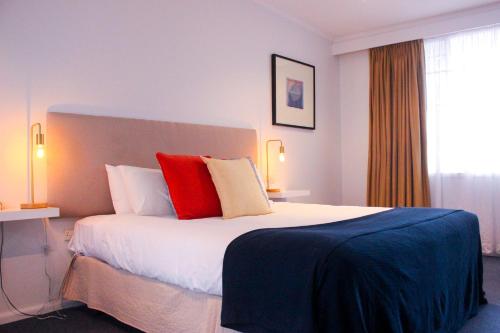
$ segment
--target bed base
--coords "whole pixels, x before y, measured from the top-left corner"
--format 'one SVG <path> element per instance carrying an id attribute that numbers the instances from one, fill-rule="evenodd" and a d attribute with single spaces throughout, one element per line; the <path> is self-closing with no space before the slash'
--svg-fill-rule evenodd
<path id="1" fill-rule="evenodd" d="M 101 311 L 113 317 L 126 324 L 147 332 L 224 333 L 237 332 L 220 326 L 220 319 L 222 298 L 218 296 L 195 292 L 156 280 L 132 274 L 123 270 L 117 269 L 95 258 L 83 256 L 77 256 L 73 259 L 62 288 L 62 294 L 65 299 L 82 302 L 90 308 Z"/>

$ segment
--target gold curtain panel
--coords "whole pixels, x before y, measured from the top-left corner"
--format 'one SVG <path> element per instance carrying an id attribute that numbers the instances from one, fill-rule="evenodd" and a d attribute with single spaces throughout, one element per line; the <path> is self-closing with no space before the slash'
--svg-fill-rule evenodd
<path id="1" fill-rule="evenodd" d="M 369 206 L 381 206 L 385 207 L 404 206 L 430 206 L 429 184 L 427 167 L 425 115 L 426 111 L 425 92 L 425 67 L 424 48 L 422 39 L 408 42 L 370 49 L 370 132 L 367 200 Z"/>

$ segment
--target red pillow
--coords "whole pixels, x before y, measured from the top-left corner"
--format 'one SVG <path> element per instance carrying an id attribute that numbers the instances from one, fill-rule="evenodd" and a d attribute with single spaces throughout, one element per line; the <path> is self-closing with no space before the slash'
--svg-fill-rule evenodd
<path id="1" fill-rule="evenodd" d="M 158 152 L 156 156 L 161 168 L 168 187 L 171 199 L 177 215 L 178 219 L 192 219 L 218 216 L 222 216 L 221 204 L 210 174 L 206 165 L 199 156 L 188 156 L 170 155 Z"/>

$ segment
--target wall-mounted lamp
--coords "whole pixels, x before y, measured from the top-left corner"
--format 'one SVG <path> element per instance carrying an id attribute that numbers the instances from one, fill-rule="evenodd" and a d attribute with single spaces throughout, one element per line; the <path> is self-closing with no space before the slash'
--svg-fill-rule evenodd
<path id="1" fill-rule="evenodd" d="M 44 208 L 48 207 L 48 203 L 36 203 L 35 200 L 34 177 L 34 166 L 33 155 L 40 159 L 45 156 L 45 139 L 44 135 L 41 130 L 41 123 L 36 123 L 31 126 L 30 133 L 30 194 L 31 202 L 27 203 L 21 204 L 21 209 L 31 209 Z M 34 133 L 35 128 L 37 131 L 35 135 Z"/>
<path id="2" fill-rule="evenodd" d="M 266 174 L 267 188 L 267 192 L 280 192 L 280 188 L 270 188 L 269 179 L 269 143 L 274 142 L 278 142 L 280 143 L 279 152 L 279 161 L 284 163 L 285 159 L 285 151 L 284 146 L 282 140 L 276 139 L 274 140 L 267 140 L 266 143 L 266 158 L 267 170 Z"/>

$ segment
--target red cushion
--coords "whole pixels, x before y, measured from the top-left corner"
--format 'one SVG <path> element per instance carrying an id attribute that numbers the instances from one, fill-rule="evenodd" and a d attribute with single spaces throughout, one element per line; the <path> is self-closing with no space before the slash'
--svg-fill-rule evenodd
<path id="1" fill-rule="evenodd" d="M 221 204 L 210 174 L 206 165 L 199 156 L 186 156 L 170 155 L 158 152 L 156 156 L 161 168 L 166 182 L 168 186 L 171 199 L 177 215 L 178 219 L 192 219 L 219 216 L 222 216 Z"/>

